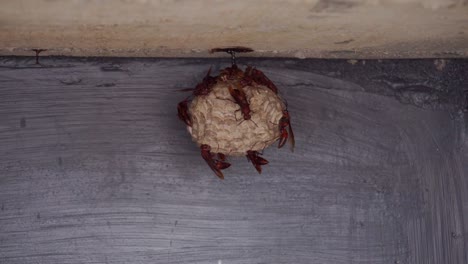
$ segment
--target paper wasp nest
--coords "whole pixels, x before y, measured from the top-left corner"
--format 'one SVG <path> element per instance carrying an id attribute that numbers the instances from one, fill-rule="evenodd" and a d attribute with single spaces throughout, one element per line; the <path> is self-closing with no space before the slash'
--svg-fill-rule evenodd
<path id="1" fill-rule="evenodd" d="M 208 95 L 195 97 L 190 105 L 189 110 L 192 120 L 192 128 L 188 127 L 194 141 L 199 145 L 205 144 L 211 146 L 212 152 L 219 153 L 223 153 L 229 156 L 244 156 L 248 150 L 261 151 L 280 138 L 280 132 L 278 128 L 278 122 L 282 118 L 285 107 L 281 99 L 270 89 L 262 85 L 256 85 L 246 86 L 241 88 L 244 92 L 249 102 L 251 119 L 245 120 L 241 111 L 240 107 L 233 99 L 229 91 L 229 86 L 234 87 L 236 84 L 227 80 L 222 81 L 218 80 Z"/>
<path id="2" fill-rule="evenodd" d="M 268 161 L 262 157 L 262 150 L 278 140 L 278 148 L 282 148 L 288 140 L 293 151 L 295 143 L 290 121 L 290 115 L 284 102 L 278 95 L 278 88 L 266 77 L 264 73 L 250 66 L 243 70 L 233 65 L 222 70 L 218 76 L 211 76 L 209 70 L 203 80 L 195 88 L 187 90 L 193 91 L 191 95 L 177 105 L 179 119 L 185 123 L 194 140 L 200 148 L 202 158 L 219 178 L 224 179 L 223 170 L 228 168 L 232 165 L 227 161 L 227 156 L 246 156 L 248 161 L 252 163 L 258 173 L 262 173 L 262 166 L 267 165 Z"/>

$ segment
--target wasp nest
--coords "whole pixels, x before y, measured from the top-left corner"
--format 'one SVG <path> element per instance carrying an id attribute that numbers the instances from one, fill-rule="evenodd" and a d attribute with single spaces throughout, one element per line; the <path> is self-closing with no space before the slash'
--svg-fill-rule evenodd
<path id="1" fill-rule="evenodd" d="M 288 138 L 288 133 L 285 128 L 289 126 L 289 136 L 293 136 L 289 121 L 289 115 L 282 100 L 278 95 L 276 86 L 260 71 L 249 67 L 244 71 L 238 69 L 236 65 L 223 70 L 218 77 L 210 77 L 210 70 L 203 80 L 193 91 L 192 100 L 186 99 L 178 104 L 178 114 L 180 119 L 185 122 L 193 140 L 200 146 L 202 156 L 211 168 L 220 178 L 224 177 L 221 171 L 231 165 L 225 161 L 225 156 L 241 156 L 246 155 L 260 174 L 262 165 L 266 165 L 268 161 L 260 157 L 260 152 L 278 140 L 280 148 Z"/>
<path id="2" fill-rule="evenodd" d="M 261 151 L 270 145 L 278 139 L 280 135 L 278 128 L 278 123 L 282 116 L 283 104 L 277 95 L 268 88 L 260 85 L 242 87 L 249 103 L 251 119 L 245 120 L 240 107 L 234 100 L 229 91 L 230 82 L 220 81 L 212 89 L 211 93 L 206 96 L 200 96 L 195 98 L 190 105 L 189 112 L 192 119 L 191 134 L 194 141 L 199 145 L 205 144 L 210 146 L 213 152 L 234 156 L 245 156 L 248 150 L 257 151 Z"/>

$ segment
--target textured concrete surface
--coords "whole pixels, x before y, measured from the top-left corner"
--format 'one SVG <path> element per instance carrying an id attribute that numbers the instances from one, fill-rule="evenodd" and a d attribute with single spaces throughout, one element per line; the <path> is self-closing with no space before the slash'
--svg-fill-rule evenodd
<path id="1" fill-rule="evenodd" d="M 227 60 L 165 59 L 121 59 L 43 58 L 37 66 L 32 58 L 3 57 L 0 63 L 0 263 L 18 264 L 55 263 L 320 263 L 418 264 L 467 263 L 468 197 L 468 151 L 466 99 L 468 61 L 456 60 L 366 61 L 274 60 L 241 59 L 240 64 L 258 66 L 275 81 L 288 101 L 297 140 L 296 152 L 273 148 L 266 150 L 264 156 L 271 161 L 260 176 L 243 157 L 232 161 L 233 166 L 225 171 L 226 180 L 220 181 L 207 167 L 176 113 L 176 103 L 186 96 L 175 90 L 194 86 L 203 76 L 210 65 L 215 70 L 226 66 Z"/>
<path id="2" fill-rule="evenodd" d="M 222 46 L 241 45 L 251 47 L 257 51 L 253 56 L 312 58 L 409 58 L 468 57 L 468 0 L 281 0 L 255 2 L 244 0 L 237 1 L 217 0 L 182 1 L 178 0 L 90 0 L 86 1 L 26 0 L 3 0 L 0 10 L 0 55 L 32 55 L 31 49 L 37 48 L 48 49 L 48 55 L 95 56 L 166 57 L 195 57 L 218 56 L 208 54 L 208 50 Z"/>

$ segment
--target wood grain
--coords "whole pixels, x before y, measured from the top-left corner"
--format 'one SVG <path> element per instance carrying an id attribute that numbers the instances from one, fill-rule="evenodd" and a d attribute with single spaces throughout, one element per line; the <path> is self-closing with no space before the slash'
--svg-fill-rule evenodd
<path id="1" fill-rule="evenodd" d="M 288 101 L 296 136 L 297 146 L 295 153 L 273 148 L 264 151 L 270 163 L 259 176 L 245 159 L 234 159 L 224 181 L 217 179 L 203 161 L 181 122 L 176 118 L 176 104 L 186 96 L 176 90 L 194 86 L 212 65 L 216 71 L 229 61 L 186 59 L 127 59 L 41 58 L 41 65 L 34 65 L 34 58 L 3 57 L 0 63 L 0 263 L 331 263 L 467 263 L 468 197 L 468 157 L 467 120 L 461 95 L 468 85 L 467 77 L 468 61 L 449 61 L 444 69 L 438 69 L 432 61 L 369 61 L 359 62 L 308 60 L 239 60 L 240 65 L 256 65 L 275 81 Z"/>
<path id="2" fill-rule="evenodd" d="M 110 0 L 63 1 L 43 0 L 3 0 L 0 10 L 0 55 L 34 56 L 32 49 L 48 49 L 43 54 L 58 56 L 139 57 L 199 57 L 227 57 L 226 54 L 208 53 L 214 48 L 241 46 L 252 48 L 256 51 L 242 56 L 264 57 L 369 59 L 432 58 L 468 58 L 468 0 L 295 0 L 269 1 L 253 5 L 251 0 L 202 0 L 192 1 L 170 0 Z"/>

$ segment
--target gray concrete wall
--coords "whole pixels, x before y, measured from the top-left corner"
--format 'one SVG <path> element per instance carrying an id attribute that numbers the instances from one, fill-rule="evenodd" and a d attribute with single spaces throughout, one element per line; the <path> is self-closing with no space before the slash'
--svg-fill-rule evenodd
<path id="1" fill-rule="evenodd" d="M 240 65 L 256 65 L 275 81 L 288 101 L 298 145 L 294 154 L 285 149 L 268 148 L 263 155 L 270 161 L 260 176 L 244 158 L 230 160 L 233 166 L 225 171 L 226 180 L 220 181 L 208 168 L 176 115 L 176 104 L 186 96 L 176 89 L 195 86 L 211 65 L 215 71 L 226 65 L 226 60 L 200 60 L 44 58 L 35 66 L 33 58 L 0 58 L 0 263 L 18 264 L 39 263 L 277 263 L 462 264 L 467 263 L 468 193 L 468 151 L 466 104 L 463 89 L 467 89 L 468 61 L 345 61 L 240 59 Z"/>
<path id="2" fill-rule="evenodd" d="M 255 56 L 308 58 L 413 58 L 468 57 L 468 0 L 326 0 L 250 1 L 205 0 L 193 1 L 167 0 L 97 0 L 79 1 L 21 0 L 3 0 L 0 10 L 0 55 L 32 55 L 31 49 L 37 48 L 48 49 L 48 55 L 154 57 L 207 57 L 210 49 L 221 46 L 242 45 L 258 50 Z"/>

